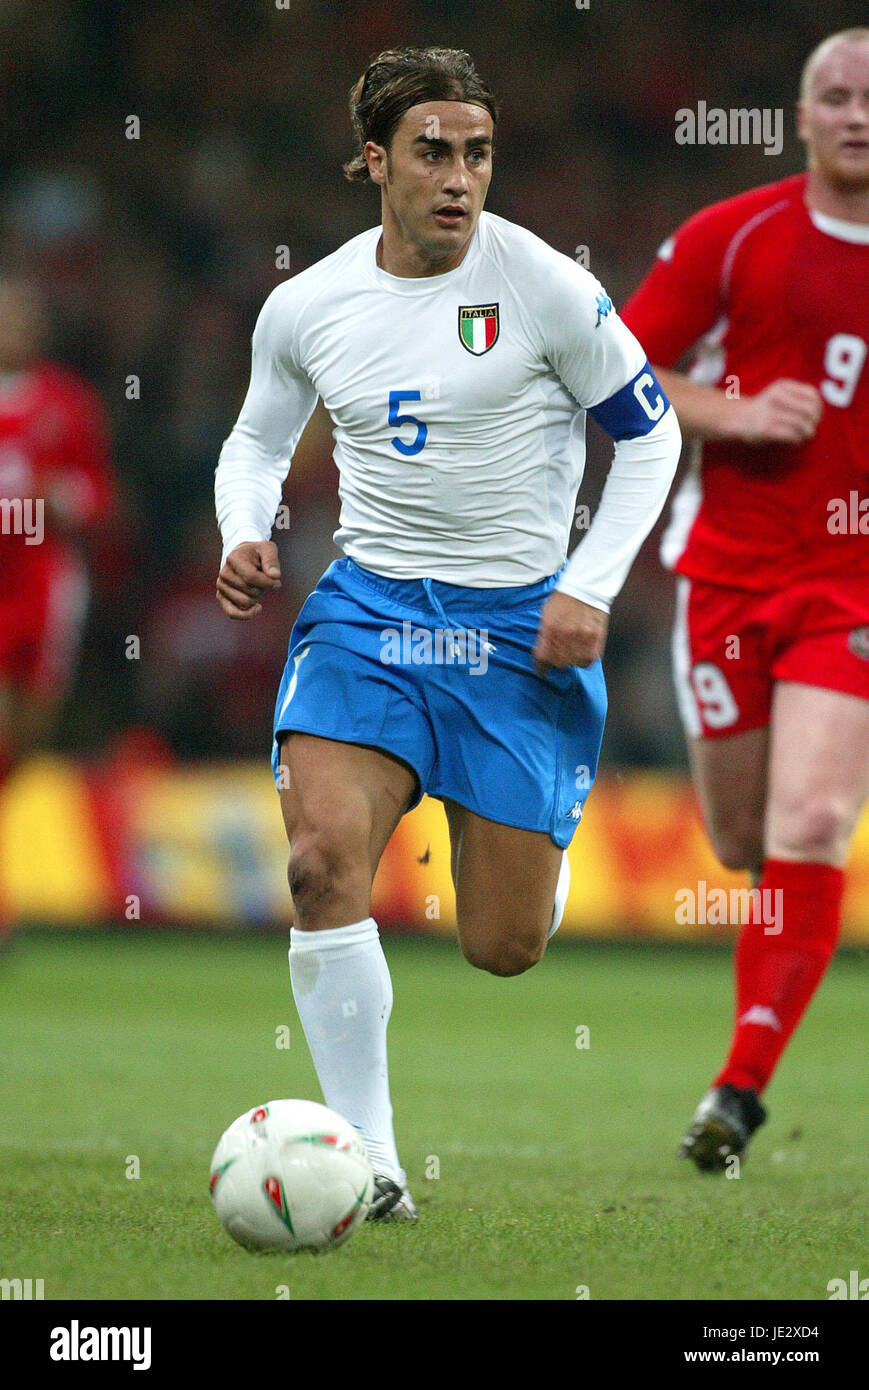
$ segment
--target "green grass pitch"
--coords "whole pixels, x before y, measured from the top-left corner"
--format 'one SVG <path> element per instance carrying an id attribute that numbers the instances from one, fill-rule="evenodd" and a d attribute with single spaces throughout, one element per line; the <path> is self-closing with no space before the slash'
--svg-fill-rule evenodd
<path id="1" fill-rule="evenodd" d="M 677 1140 L 720 1057 L 730 1027 L 730 960 L 723 950 L 555 943 L 541 965 L 516 980 L 494 979 L 466 966 L 452 941 L 385 938 L 396 995 L 389 1040 L 398 1143 L 420 1211 L 419 1226 L 364 1226 L 344 1248 L 324 1256 L 253 1255 L 233 1245 L 214 1218 L 208 1194 L 209 1161 L 220 1132 L 244 1109 L 279 1096 L 321 1097 L 292 1002 L 283 937 L 131 933 L 24 933 L 0 961 L 0 1277 L 43 1278 L 46 1299 L 273 1300 L 282 1293 L 294 1300 L 573 1300 L 586 1288 L 591 1300 L 828 1299 L 827 1283 L 866 1263 L 865 1120 L 869 1096 L 864 1030 L 868 955 L 843 953 L 833 965 L 767 1095 L 771 1116 L 737 1178 L 705 1177 L 674 1157 Z"/>

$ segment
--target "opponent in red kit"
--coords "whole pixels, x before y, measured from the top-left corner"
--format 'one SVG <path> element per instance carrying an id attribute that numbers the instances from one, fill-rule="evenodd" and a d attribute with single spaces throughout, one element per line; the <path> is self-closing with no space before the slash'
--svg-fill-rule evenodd
<path id="1" fill-rule="evenodd" d="M 38 296 L 28 283 L 0 279 L 0 784 L 14 763 L 43 743 L 50 732 L 72 676 L 87 605 L 89 583 L 80 544 L 89 529 L 107 515 L 114 501 L 102 406 L 94 389 L 71 372 L 40 360 L 39 353 L 44 324 Z"/>
<path id="2" fill-rule="evenodd" d="M 676 497 L 661 555 L 679 573 L 674 647 L 675 676 L 694 777 L 711 841 L 725 866 L 749 870 L 759 888 L 736 950 L 736 1020 L 729 1056 L 697 1110 L 680 1151 L 704 1170 L 724 1169 L 767 1116 L 760 1098 L 837 945 L 847 849 L 869 789 L 869 81 L 869 27 L 832 35 L 812 53 L 804 69 L 797 113 L 799 133 L 807 148 L 808 172 L 727 200 L 697 213 L 664 244 L 652 272 L 624 310 L 623 318 L 646 348 L 694 450 L 691 468 Z M 689 378 L 670 370 L 691 347 L 697 349 Z"/>

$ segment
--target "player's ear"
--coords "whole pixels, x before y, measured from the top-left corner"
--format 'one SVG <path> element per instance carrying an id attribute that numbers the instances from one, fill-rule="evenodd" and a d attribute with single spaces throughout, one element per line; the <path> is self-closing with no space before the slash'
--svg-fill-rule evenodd
<path id="1" fill-rule="evenodd" d="M 386 182 L 387 152 L 386 148 L 369 140 L 364 146 L 363 153 L 368 165 L 369 173 L 372 182 L 382 185 Z"/>
<path id="2" fill-rule="evenodd" d="M 805 142 L 807 138 L 806 116 L 804 102 L 798 101 L 795 106 L 795 124 L 798 137 L 801 141 Z"/>

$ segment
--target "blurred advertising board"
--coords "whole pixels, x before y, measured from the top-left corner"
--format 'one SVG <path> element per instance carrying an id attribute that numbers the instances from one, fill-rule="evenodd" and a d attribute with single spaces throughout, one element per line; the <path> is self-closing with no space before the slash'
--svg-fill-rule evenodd
<path id="1" fill-rule="evenodd" d="M 8 781 L 0 797 L 0 903 L 13 921 L 75 926 L 107 922 L 286 930 L 290 921 L 286 871 L 287 849 L 278 801 L 267 765 L 256 763 L 128 767 L 89 765 L 44 756 L 23 766 Z M 592 792 L 570 851 L 572 882 L 562 932 L 593 937 L 690 941 L 732 941 L 744 904 L 745 877 L 722 870 L 707 843 L 688 782 L 670 774 L 627 773 L 604 776 Z M 441 803 L 427 798 L 401 822 L 384 855 L 374 886 L 373 915 L 385 929 L 452 933 L 456 923 L 446 823 Z M 848 871 L 843 943 L 869 944 L 869 815 L 863 816 Z"/>

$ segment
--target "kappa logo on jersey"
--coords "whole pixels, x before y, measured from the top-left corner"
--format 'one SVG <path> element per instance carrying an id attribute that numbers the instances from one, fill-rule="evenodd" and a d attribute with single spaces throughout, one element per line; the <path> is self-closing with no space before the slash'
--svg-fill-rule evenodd
<path id="1" fill-rule="evenodd" d="M 474 355 L 482 355 L 489 351 L 497 342 L 500 330 L 499 305 L 459 306 L 458 328 L 460 340 L 463 346 Z"/>
<path id="2" fill-rule="evenodd" d="M 596 296 L 597 319 L 594 327 L 598 327 L 602 321 L 613 309 L 613 304 L 611 299 L 606 293 L 602 293 Z"/>
<path id="3" fill-rule="evenodd" d="M 848 640 L 848 646 L 852 653 L 859 657 L 869 660 L 869 625 L 855 628 L 850 634 Z"/>

